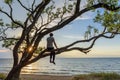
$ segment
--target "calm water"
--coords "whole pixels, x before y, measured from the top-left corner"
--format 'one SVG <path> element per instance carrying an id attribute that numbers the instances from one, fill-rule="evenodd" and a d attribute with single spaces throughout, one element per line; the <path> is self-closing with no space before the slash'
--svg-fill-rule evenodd
<path id="1" fill-rule="evenodd" d="M 56 65 L 52 64 L 49 63 L 49 58 L 44 58 L 46 59 L 42 59 L 33 64 L 26 66 L 22 71 L 22 73 L 27 74 L 37 74 L 52 75 L 52 74 L 56 75 L 60 74 L 58 75 L 73 75 L 86 73 L 97 72 L 115 72 L 120 74 L 120 58 L 78 58 L 80 59 L 76 58 L 57 58 L 56 61 Z M 5 73 L 9 72 L 10 69 L 12 65 L 12 59 L 0 59 L 0 72 L 4 72 Z"/>

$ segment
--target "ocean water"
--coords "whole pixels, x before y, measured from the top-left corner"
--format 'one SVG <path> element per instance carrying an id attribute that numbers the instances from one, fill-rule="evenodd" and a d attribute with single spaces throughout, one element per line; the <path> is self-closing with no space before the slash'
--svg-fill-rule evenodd
<path id="1" fill-rule="evenodd" d="M 115 72 L 120 74 L 120 58 L 56 58 L 56 65 L 49 63 L 49 58 L 46 58 L 42 59 L 34 63 L 29 65 L 24 68 L 23 67 L 22 74 L 35 74 L 39 75 L 43 74 L 44 75 L 72 75 L 83 74 L 87 74 L 93 72 Z M 12 64 L 12 59 L 0 59 L 0 74 L 1 72 L 4 73 L 8 73 L 10 71 Z"/>

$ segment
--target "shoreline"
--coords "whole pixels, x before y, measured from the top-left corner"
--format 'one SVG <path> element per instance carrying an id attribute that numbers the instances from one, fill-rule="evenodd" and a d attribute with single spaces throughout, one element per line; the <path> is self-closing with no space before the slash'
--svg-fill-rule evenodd
<path id="1" fill-rule="evenodd" d="M 52 74 L 51 75 L 47 75 L 47 74 L 45 75 L 45 74 L 38 75 L 38 74 L 20 74 L 20 80 L 71 80 L 74 76 L 70 76 L 70 75 L 60 75 L 58 74 L 58 75 L 52 75 Z M 2 73 L 0 72 L 0 75 L 3 75 L 3 78 L 2 79 L 5 78 L 5 76 L 7 76 L 7 73 Z M 1 78 L 1 77 L 0 77 Z M 1 80 L 1 79 L 0 79 Z"/>
<path id="2" fill-rule="evenodd" d="M 20 80 L 120 80 L 120 74 L 114 73 L 115 72 L 109 73 L 105 72 L 107 73 L 101 72 L 100 73 L 96 73 L 84 74 L 69 76 L 59 75 L 42 75 L 28 74 L 20 74 Z M 0 79 L 3 80 L 6 78 L 4 77 L 8 74 L 4 74 L 3 72 L 4 76 L 1 74 L 1 78 Z"/>
<path id="3" fill-rule="evenodd" d="M 21 74 L 20 76 L 21 80 L 70 80 L 74 77 L 73 76 L 69 76 L 68 74 L 68 76 L 64 75 L 43 75 L 29 74 Z"/>
<path id="4" fill-rule="evenodd" d="M 67 75 L 69 76 L 65 75 L 58 75 L 60 74 L 56 75 L 49 75 L 45 74 L 47 75 L 43 75 L 31 74 L 20 74 L 20 80 L 73 80 L 71 79 L 75 76 L 71 76 Z M 0 73 L 0 80 L 2 79 L 6 79 L 5 78 L 7 75 L 7 73 Z M 1 77 L 1 75 L 2 75 L 2 76 Z"/>

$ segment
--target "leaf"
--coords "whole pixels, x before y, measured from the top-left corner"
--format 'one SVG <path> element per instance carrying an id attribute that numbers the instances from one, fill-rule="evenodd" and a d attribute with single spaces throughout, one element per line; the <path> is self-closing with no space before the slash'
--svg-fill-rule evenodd
<path id="1" fill-rule="evenodd" d="M 36 51 L 34 52 L 37 54 L 38 54 L 43 50 L 46 48 L 42 47 L 38 47 Z"/>
<path id="2" fill-rule="evenodd" d="M 2 10 L 1 6 L 0 9 L 1 10 Z"/>
<path id="3" fill-rule="evenodd" d="M 4 26 L 4 21 L 3 23 L 2 19 L 0 19 L 0 26 Z"/>
<path id="4" fill-rule="evenodd" d="M 68 9 L 71 10 L 73 10 L 73 5 L 71 3 L 69 6 L 68 4 Z"/>
<path id="5" fill-rule="evenodd" d="M 12 0 L 5 0 L 4 1 L 6 4 L 10 4 L 14 1 Z"/>
<path id="6" fill-rule="evenodd" d="M 9 27 L 11 25 L 7 23 L 8 24 L 4 24 Z"/>
<path id="7" fill-rule="evenodd" d="M 4 40 L 4 44 L 2 44 L 2 47 L 8 48 L 13 45 L 15 44 L 16 40 L 12 39 L 8 40 Z"/>
<path id="8" fill-rule="evenodd" d="M 12 21 L 10 27 L 11 25 L 11 29 L 19 28 L 19 26 L 13 22 Z M 15 20 L 16 22 L 22 24 L 22 22 L 17 20 Z"/>

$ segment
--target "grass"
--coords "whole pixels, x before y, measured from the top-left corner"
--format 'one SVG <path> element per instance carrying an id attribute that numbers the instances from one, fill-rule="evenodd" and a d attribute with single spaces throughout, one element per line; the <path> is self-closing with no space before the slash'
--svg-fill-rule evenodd
<path id="1" fill-rule="evenodd" d="M 6 76 L 5 75 L 5 74 L 0 73 L 0 80 L 4 80 Z"/>
<path id="2" fill-rule="evenodd" d="M 75 76 L 72 80 L 120 80 L 120 75 L 116 73 L 106 73 L 103 72 L 99 73 L 95 73 L 87 74 L 83 74 Z"/>
<path id="3" fill-rule="evenodd" d="M 82 74 L 75 76 L 74 76 L 72 80 L 120 80 L 120 75 L 116 73 L 106 73 L 102 72 L 100 73 L 94 73 L 86 74 Z M 0 80 L 4 80 L 6 76 L 5 75 L 5 74 L 0 73 Z"/>

